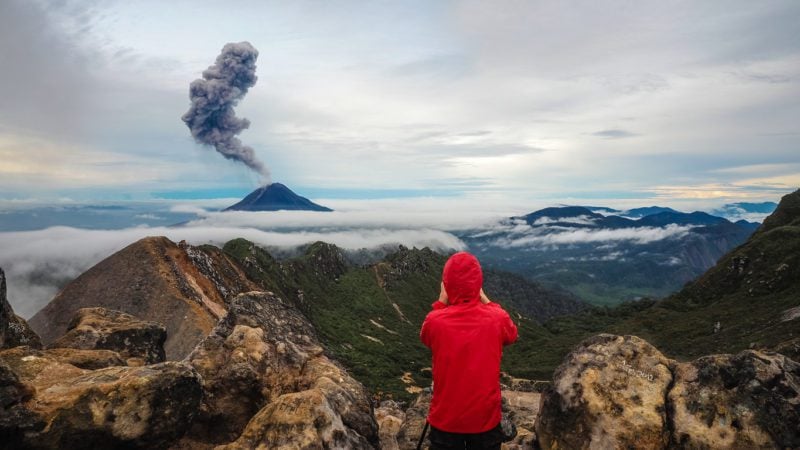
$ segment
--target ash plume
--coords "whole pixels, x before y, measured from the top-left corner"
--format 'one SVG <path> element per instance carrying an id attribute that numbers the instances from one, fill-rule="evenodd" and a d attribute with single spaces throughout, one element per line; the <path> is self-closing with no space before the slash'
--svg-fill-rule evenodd
<path id="1" fill-rule="evenodd" d="M 260 174 L 264 181 L 269 182 L 269 170 L 255 155 L 253 148 L 242 144 L 241 140 L 236 136 L 250 125 L 250 121 L 236 116 L 234 108 L 247 92 L 249 88 L 255 85 L 257 78 L 255 74 L 258 51 L 247 41 L 236 43 L 228 43 L 223 48 L 215 63 L 202 73 L 202 78 L 197 79 L 190 84 L 190 108 L 181 118 L 190 129 L 193 137 L 198 143 L 214 146 L 225 158 L 241 162 Z"/>

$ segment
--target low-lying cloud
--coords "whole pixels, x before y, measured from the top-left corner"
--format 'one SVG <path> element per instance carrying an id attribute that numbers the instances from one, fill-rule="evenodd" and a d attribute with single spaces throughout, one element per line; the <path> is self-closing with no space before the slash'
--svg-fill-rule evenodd
<path id="1" fill-rule="evenodd" d="M 691 227 L 671 224 L 664 227 L 650 227 L 615 229 L 588 229 L 584 228 L 578 229 L 554 227 L 550 227 L 544 230 L 532 228 L 528 231 L 515 233 L 505 236 L 500 236 L 492 241 L 492 245 L 504 248 L 531 247 L 539 247 L 548 248 L 554 246 L 606 242 L 618 242 L 623 241 L 635 244 L 645 244 L 661 240 L 679 238 L 684 236 L 690 232 Z"/>

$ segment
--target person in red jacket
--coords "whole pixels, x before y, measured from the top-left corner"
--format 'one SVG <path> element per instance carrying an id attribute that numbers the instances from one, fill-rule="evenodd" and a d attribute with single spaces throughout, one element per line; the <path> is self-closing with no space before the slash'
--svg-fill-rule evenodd
<path id="1" fill-rule="evenodd" d="M 482 290 L 483 279 L 481 267 L 476 257 L 466 252 L 459 252 L 450 257 L 443 270 L 440 298 L 433 305 L 422 326 L 420 336 L 423 343 L 431 349 L 433 362 L 433 394 L 428 419 L 431 429 L 429 437 L 432 449 L 456 448 L 463 449 L 500 449 L 503 435 L 500 426 L 501 417 L 500 366 L 503 347 L 517 341 L 517 329 L 506 311 L 486 297 Z"/>

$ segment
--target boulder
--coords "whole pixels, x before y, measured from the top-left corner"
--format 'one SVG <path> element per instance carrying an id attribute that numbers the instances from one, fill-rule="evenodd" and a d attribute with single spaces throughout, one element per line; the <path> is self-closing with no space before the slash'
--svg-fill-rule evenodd
<path id="1" fill-rule="evenodd" d="M 7 293 L 6 279 L 3 271 L 0 267 L 0 349 L 16 347 L 17 346 L 28 346 L 36 348 L 41 348 L 41 342 L 39 337 L 30 327 L 25 320 L 15 314 L 6 297 Z"/>
<path id="2" fill-rule="evenodd" d="M 184 447 L 190 446 L 189 440 L 201 443 L 227 444 L 230 449 L 286 446 L 296 448 L 372 448 L 378 445 L 378 432 L 367 390 L 325 355 L 311 324 L 296 308 L 270 293 L 251 292 L 238 296 L 229 303 L 227 314 L 186 359 L 202 375 L 205 397 L 189 438 L 182 443 Z"/>
<path id="3" fill-rule="evenodd" d="M 0 351 L 0 390 L 3 394 L 3 406 L 0 410 L 0 436 L 4 445 L 14 448 L 165 448 L 182 435 L 188 428 L 199 406 L 202 394 L 199 376 L 191 366 L 185 363 L 170 362 L 144 367 L 111 367 L 92 371 L 84 370 L 57 360 L 51 354 L 26 347 L 17 347 L 9 350 Z"/>
<path id="4" fill-rule="evenodd" d="M 397 436 L 406 417 L 406 415 L 400 404 L 392 400 L 383 400 L 374 412 L 379 429 L 380 445 L 381 450 L 399 450 L 399 446 L 397 440 Z"/>
<path id="5" fill-rule="evenodd" d="M 672 413 L 673 445 L 683 448 L 747 449 L 800 448 L 800 364 L 779 354 L 745 351 L 735 355 L 712 355 L 678 366 L 675 375 L 675 385 L 668 395 Z"/>
<path id="6" fill-rule="evenodd" d="M 424 429 L 430 405 L 432 393 L 430 388 L 425 388 L 410 407 L 405 411 L 405 419 L 396 437 L 396 441 L 400 449 L 416 449 L 421 435 Z M 423 441 L 423 448 L 429 448 L 429 442 L 427 438 Z"/>
<path id="7" fill-rule="evenodd" d="M 629 448 L 645 449 L 664 448 L 670 440 L 667 421 L 666 396 L 673 380 L 671 369 L 674 362 L 666 358 L 650 344 L 636 336 L 617 336 L 605 334 L 587 339 L 568 355 L 565 360 L 555 371 L 553 386 L 543 392 L 541 408 L 536 425 L 536 432 L 540 446 L 544 449 Z"/>
<path id="8" fill-rule="evenodd" d="M 90 350 L 111 350 L 117 352 L 124 359 L 133 359 L 132 365 L 152 364 L 164 361 L 165 357 L 164 345 L 167 335 L 165 327 L 158 323 L 139 320 L 133 316 L 122 312 L 99 307 L 79 309 L 68 326 L 66 334 L 49 345 L 48 348 L 68 348 Z"/>

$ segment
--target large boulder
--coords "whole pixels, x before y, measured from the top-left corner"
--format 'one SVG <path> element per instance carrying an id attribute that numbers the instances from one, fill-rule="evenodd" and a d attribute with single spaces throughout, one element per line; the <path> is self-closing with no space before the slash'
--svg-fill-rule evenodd
<path id="1" fill-rule="evenodd" d="M 544 449 L 630 448 L 645 449 L 665 448 L 669 441 L 666 400 L 667 393 L 673 380 L 671 367 L 674 363 L 662 355 L 655 347 L 635 336 L 617 336 L 604 334 L 587 339 L 568 355 L 555 372 L 553 386 L 542 394 L 542 403 L 536 426 L 536 432 L 540 446 Z"/>
<path id="2" fill-rule="evenodd" d="M 51 354 L 26 347 L 18 347 L 0 352 L 0 390 L 3 400 L 0 404 L 0 437 L 5 448 L 166 448 L 187 430 L 199 406 L 202 394 L 199 376 L 191 366 L 185 363 L 172 362 L 143 367 L 112 367 L 91 371 L 81 369 L 57 359 Z"/>
<path id="3" fill-rule="evenodd" d="M 7 299 L 7 289 L 4 271 L 0 267 L 0 349 L 9 348 L 19 346 L 28 346 L 36 348 L 41 348 L 41 342 L 39 337 L 29 326 L 25 320 L 15 314 Z"/>
<path id="4" fill-rule="evenodd" d="M 700 358 L 691 363 L 679 365 L 676 371 L 674 388 L 669 393 L 672 414 L 673 444 L 682 448 L 747 449 L 800 448 L 800 365 L 780 354 L 745 351 L 736 355 L 714 355 Z"/>
<path id="5" fill-rule="evenodd" d="M 166 327 L 158 323 L 143 321 L 123 312 L 99 307 L 79 309 L 68 326 L 66 334 L 49 345 L 48 348 L 69 348 L 91 350 L 109 350 L 117 352 L 122 358 L 138 360 L 136 365 L 151 364 L 163 362 L 165 358 L 164 344 L 167 337 Z"/>
<path id="6" fill-rule="evenodd" d="M 191 432 L 182 443 L 183 449 L 205 443 L 228 444 L 227 448 L 260 448 L 285 446 L 295 448 L 372 448 L 378 445 L 378 432 L 367 390 L 325 355 L 311 324 L 296 308 L 270 293 L 251 292 L 238 296 L 229 303 L 227 314 L 186 359 L 202 375 L 205 397 Z"/>

